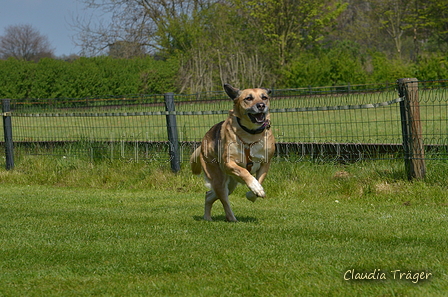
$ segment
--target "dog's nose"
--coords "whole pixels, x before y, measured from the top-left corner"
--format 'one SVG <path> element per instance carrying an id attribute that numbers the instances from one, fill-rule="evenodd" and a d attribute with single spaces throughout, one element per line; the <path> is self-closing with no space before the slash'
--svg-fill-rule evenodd
<path id="1" fill-rule="evenodd" d="M 259 111 L 264 111 L 264 110 L 266 106 L 264 103 L 257 103 L 256 106 Z"/>

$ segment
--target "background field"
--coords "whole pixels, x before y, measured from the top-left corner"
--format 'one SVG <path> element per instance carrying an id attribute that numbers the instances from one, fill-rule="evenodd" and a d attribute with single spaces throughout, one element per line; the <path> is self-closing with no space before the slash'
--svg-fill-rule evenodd
<path id="1" fill-rule="evenodd" d="M 429 170 L 425 181 L 408 182 L 401 162 L 385 161 L 367 162 L 348 165 L 279 162 L 274 164 L 265 186 L 269 197 L 253 203 L 243 198 L 246 188 L 240 185 L 230 199 L 239 223 L 225 223 L 222 207 L 219 203 L 215 205 L 213 214 L 214 222 L 202 222 L 204 189 L 202 178 L 190 175 L 187 167 L 177 174 L 153 163 L 117 162 L 91 163 L 78 158 L 46 156 L 25 156 L 13 171 L 0 171 L 2 190 L 0 197 L 0 295 L 5 296 L 445 296 L 448 292 L 447 232 L 448 228 L 447 163 L 429 164 L 439 170 Z M 344 272 L 351 269 L 362 272 L 371 272 L 378 268 L 387 274 L 387 280 L 356 281 L 343 279 Z M 393 280 L 392 270 L 433 273 L 431 279 L 414 284 L 409 280 Z"/>
<path id="2" fill-rule="evenodd" d="M 162 95 L 144 95 L 140 97 L 95 99 L 52 99 L 36 101 L 12 102 L 12 124 L 16 156 L 46 154 L 83 157 L 87 156 L 92 160 L 99 159 L 167 162 L 171 145 L 168 141 L 164 99 Z M 337 93 L 332 89 L 314 88 L 306 89 L 274 90 L 271 105 L 272 130 L 278 143 L 284 146 L 277 152 L 290 158 L 302 159 L 307 155 L 325 161 L 342 160 L 403 159 L 402 145 L 403 141 L 398 94 L 393 85 L 360 91 L 352 90 L 347 93 Z M 189 156 L 208 129 L 216 123 L 225 119 L 232 103 L 223 92 L 188 95 L 175 95 L 177 127 L 181 149 L 181 160 L 188 162 Z M 419 82 L 420 113 L 423 132 L 423 142 L 426 147 L 425 159 L 448 159 L 448 110 L 446 88 L 431 88 L 430 82 Z M 375 108 L 364 108 L 379 103 L 387 103 Z M 328 106 L 330 110 L 318 110 Z"/>
<path id="3" fill-rule="evenodd" d="M 388 92 L 351 95 L 327 95 L 311 97 L 296 97 L 292 95 L 274 98 L 271 103 L 273 128 L 275 135 L 282 141 L 290 142 L 294 141 L 359 142 L 400 143 L 401 131 L 400 116 L 398 104 L 372 109 L 298 112 L 284 111 L 286 109 L 295 108 L 354 105 L 385 102 L 398 98 L 396 91 L 392 90 Z M 16 141 L 71 141 L 81 139 L 115 141 L 119 140 L 162 141 L 167 139 L 165 115 L 131 115 L 132 113 L 153 112 L 165 112 L 163 104 L 146 104 L 140 103 L 133 105 L 131 100 L 127 102 L 118 100 L 107 102 L 107 106 L 95 106 L 81 108 L 67 107 L 60 103 L 41 105 L 15 105 L 13 120 L 14 134 Z M 225 119 L 227 115 L 227 110 L 232 109 L 232 101 L 220 94 L 205 100 L 197 101 L 185 96 L 176 98 L 176 111 L 194 114 L 177 115 L 177 121 L 180 141 L 199 141 L 208 129 L 216 123 Z M 223 112 L 218 114 L 211 114 L 217 111 Z M 71 105 L 80 104 L 73 101 Z"/>
<path id="4" fill-rule="evenodd" d="M 107 101 L 91 100 L 88 106 L 79 100 L 42 102 L 41 104 L 31 103 L 13 104 L 13 129 L 15 141 L 75 141 L 80 140 L 103 141 L 162 141 L 167 140 L 165 115 L 150 114 L 146 116 L 142 113 L 166 112 L 162 100 L 159 104 L 152 103 L 152 98 L 137 98 L 128 100 L 112 99 Z M 398 94 L 393 88 L 380 92 L 341 94 L 325 94 L 299 97 L 293 93 L 274 97 L 271 103 L 273 130 L 278 140 L 285 142 L 318 142 L 401 143 L 401 125 L 399 103 L 375 108 L 320 111 L 294 112 L 287 109 L 314 107 L 361 105 L 380 103 L 398 99 Z M 225 119 L 227 115 L 227 110 L 232 109 L 232 102 L 221 93 L 215 93 L 196 101 L 194 96 L 176 96 L 176 111 L 184 114 L 177 115 L 177 121 L 180 141 L 199 141 L 207 130 L 214 124 Z M 421 110 L 424 131 L 428 144 L 444 142 L 448 131 L 446 120 L 448 114 L 446 89 L 424 90 L 420 92 Z"/>

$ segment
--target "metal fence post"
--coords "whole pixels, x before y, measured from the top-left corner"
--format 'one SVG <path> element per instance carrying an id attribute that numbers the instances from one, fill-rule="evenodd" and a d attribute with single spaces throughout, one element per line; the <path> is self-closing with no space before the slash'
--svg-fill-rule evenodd
<path id="1" fill-rule="evenodd" d="M 176 117 L 175 113 L 174 94 L 172 93 L 167 93 L 164 95 L 165 101 L 165 106 L 168 113 L 166 116 L 167 128 L 168 136 L 170 147 L 170 156 L 171 168 L 174 173 L 180 171 L 180 158 L 181 160 L 179 145 L 179 141 L 177 125 Z"/>
<path id="2" fill-rule="evenodd" d="M 422 134 L 422 127 L 420 118 L 420 114 L 418 92 L 418 80 L 415 78 L 405 78 L 397 80 L 398 86 L 399 96 L 404 97 L 404 101 L 400 102 L 400 110 L 402 126 L 403 145 L 405 156 L 405 166 L 407 173 L 409 179 L 420 179 L 424 178 L 426 173 L 425 156 Z"/>
<path id="3" fill-rule="evenodd" d="M 14 168 L 14 157 L 13 144 L 12 129 L 12 125 L 11 116 L 9 115 L 10 109 L 10 99 L 3 99 L 2 101 L 3 123 L 4 132 L 5 148 L 6 166 L 6 170 L 9 170 Z"/>

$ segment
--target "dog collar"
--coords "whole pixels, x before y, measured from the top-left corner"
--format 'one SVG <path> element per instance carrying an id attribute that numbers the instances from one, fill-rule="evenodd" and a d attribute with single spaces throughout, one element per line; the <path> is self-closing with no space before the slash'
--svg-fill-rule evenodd
<path id="1" fill-rule="evenodd" d="M 265 130 L 270 128 L 270 122 L 271 121 L 267 120 L 263 123 L 263 125 L 258 128 L 253 130 L 251 129 L 249 129 L 241 124 L 240 119 L 241 118 L 236 117 L 238 123 L 243 130 L 251 134 L 259 134 L 263 132 Z"/>

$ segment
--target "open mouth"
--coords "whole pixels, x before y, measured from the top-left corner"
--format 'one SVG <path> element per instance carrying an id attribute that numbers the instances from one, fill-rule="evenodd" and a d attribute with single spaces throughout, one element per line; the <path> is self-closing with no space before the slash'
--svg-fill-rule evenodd
<path id="1" fill-rule="evenodd" d="M 264 113 L 256 113 L 254 114 L 248 114 L 248 115 L 250 119 L 253 123 L 264 123 L 266 119 L 266 114 Z"/>

